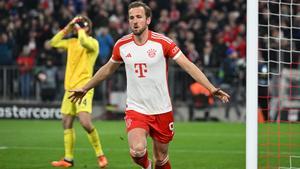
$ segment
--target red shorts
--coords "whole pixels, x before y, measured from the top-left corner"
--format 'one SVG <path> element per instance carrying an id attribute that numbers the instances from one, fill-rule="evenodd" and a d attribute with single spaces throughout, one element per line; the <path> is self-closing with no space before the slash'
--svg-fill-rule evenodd
<path id="1" fill-rule="evenodd" d="M 169 143 L 172 139 L 174 135 L 174 121 L 173 112 L 169 112 L 161 114 L 155 115 L 147 115 L 131 110 L 127 111 L 126 110 L 125 123 L 126 121 L 127 132 L 135 128 L 142 128 L 146 130 L 150 135 L 152 138 L 162 143 Z"/>

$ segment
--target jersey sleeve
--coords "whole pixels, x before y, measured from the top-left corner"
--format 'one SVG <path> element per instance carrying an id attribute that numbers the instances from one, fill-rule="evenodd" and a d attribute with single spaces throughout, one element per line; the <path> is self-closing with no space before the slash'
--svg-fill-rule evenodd
<path id="1" fill-rule="evenodd" d="M 112 56 L 110 60 L 115 63 L 123 63 L 123 60 L 120 54 L 120 46 L 118 42 L 114 45 L 112 53 Z"/>
<path id="2" fill-rule="evenodd" d="M 80 29 L 78 32 L 78 38 L 81 45 L 82 46 L 87 49 L 91 51 L 95 51 L 99 50 L 99 48 L 98 41 L 92 38 L 91 38 L 87 35 L 83 29 Z"/>
<path id="3" fill-rule="evenodd" d="M 175 60 L 179 57 L 182 52 L 181 51 L 179 48 L 171 39 L 167 38 L 167 40 L 165 44 L 164 42 L 164 47 L 165 57 L 174 59 Z"/>
<path id="4" fill-rule="evenodd" d="M 53 47 L 58 48 L 64 48 L 64 49 L 68 48 L 68 41 L 67 39 L 63 39 L 64 35 L 65 37 L 65 32 L 62 30 L 60 31 L 56 34 L 55 35 L 50 41 L 50 45 Z"/>

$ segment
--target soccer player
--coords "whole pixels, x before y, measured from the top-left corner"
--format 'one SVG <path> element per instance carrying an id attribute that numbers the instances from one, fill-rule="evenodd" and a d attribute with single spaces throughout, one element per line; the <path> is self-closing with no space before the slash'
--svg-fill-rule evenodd
<path id="1" fill-rule="evenodd" d="M 63 159 L 58 161 L 54 161 L 50 164 L 55 167 L 64 167 L 66 168 L 74 166 L 73 158 L 74 154 L 73 152 L 75 140 L 75 132 L 73 126 L 74 118 L 78 117 L 81 125 L 87 133 L 88 138 L 98 158 L 98 163 L 101 168 L 108 166 L 108 161 L 104 155 L 97 130 L 93 125 L 91 120 L 92 102 L 94 91 L 92 90 L 86 93 L 81 104 L 72 103 L 68 98 L 70 94 L 68 90 L 80 87 L 88 82 L 92 77 L 94 64 L 99 52 L 99 48 L 97 40 L 91 37 L 92 27 L 92 22 L 87 16 L 77 16 L 65 26 L 65 28 L 58 32 L 50 41 L 50 45 L 57 48 L 61 48 L 67 50 L 67 60 L 65 76 L 65 92 L 61 107 L 63 128 L 64 128 L 64 142 L 65 154 Z M 73 31 L 78 38 L 74 38 L 62 39 L 67 35 Z"/>
<path id="2" fill-rule="evenodd" d="M 192 63 L 185 56 L 172 40 L 162 35 L 149 30 L 148 27 L 151 21 L 151 10 L 146 4 L 136 1 L 129 4 L 128 11 L 130 28 L 132 33 L 123 37 L 116 42 L 111 59 L 102 67 L 97 72 L 89 82 L 81 88 L 71 90 L 72 94 L 69 98 L 74 102 L 82 102 L 85 95 L 93 88 L 109 76 L 118 68 L 121 63 L 125 63 L 127 82 L 127 103 L 125 120 L 126 124 L 130 154 L 135 163 L 139 165 L 144 169 L 152 169 L 152 162 L 148 159 L 147 146 L 147 136 L 151 137 L 153 141 L 154 169 L 171 169 L 168 153 L 168 149 L 169 143 L 172 139 L 174 134 L 174 124 L 172 108 L 167 82 L 167 61 L 170 57 L 198 82 L 208 89 L 212 94 L 220 99 L 224 102 L 228 102 L 230 96 L 226 93 L 219 89 L 214 87 L 208 80 L 204 74 Z"/>

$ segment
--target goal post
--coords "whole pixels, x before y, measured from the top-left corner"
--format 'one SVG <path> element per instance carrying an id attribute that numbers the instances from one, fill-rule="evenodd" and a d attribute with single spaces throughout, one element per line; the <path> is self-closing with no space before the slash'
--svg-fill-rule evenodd
<path id="1" fill-rule="evenodd" d="M 246 137 L 246 169 L 257 169 L 258 165 L 257 160 L 258 162 L 258 102 L 258 86 L 257 88 L 258 80 L 258 0 L 247 0 L 247 57 L 246 80 Z"/>

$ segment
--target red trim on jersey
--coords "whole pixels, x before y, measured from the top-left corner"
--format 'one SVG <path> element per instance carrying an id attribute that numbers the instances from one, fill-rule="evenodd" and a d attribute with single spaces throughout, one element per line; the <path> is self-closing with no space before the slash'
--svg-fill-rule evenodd
<path id="1" fill-rule="evenodd" d="M 131 33 L 126 35 L 125 35 L 121 38 L 120 39 L 120 40 L 130 38 L 132 38 L 133 34 Z"/>
<path id="2" fill-rule="evenodd" d="M 126 35 L 121 38 L 117 41 L 117 43 L 121 43 L 129 40 L 133 40 L 133 34 L 129 34 L 127 35 Z"/>
<path id="3" fill-rule="evenodd" d="M 161 34 L 155 33 L 157 32 L 152 32 L 150 39 L 151 40 L 159 43 L 162 44 L 163 48 L 163 52 L 165 57 L 168 58 L 172 58 L 177 55 L 179 51 L 180 51 L 176 44 L 170 39 L 167 37 Z"/>
<path id="4" fill-rule="evenodd" d="M 124 36 L 117 41 L 113 49 L 112 54 L 112 60 L 117 61 L 123 62 L 123 59 L 121 58 L 120 51 L 120 46 L 121 46 L 132 41 L 133 41 L 133 34 L 129 34 L 125 36 Z"/>
<path id="5" fill-rule="evenodd" d="M 135 40 L 134 36 L 133 35 L 133 40 L 136 45 L 138 46 L 142 46 L 147 43 L 147 42 L 149 39 L 151 35 L 151 31 L 149 29 L 148 31 L 148 36 L 146 40 L 143 44 L 138 44 Z"/>
<path id="6" fill-rule="evenodd" d="M 166 41 L 167 43 L 172 44 L 173 42 L 171 39 L 161 34 L 155 33 L 154 34 L 153 32 L 152 37 L 158 39 L 162 39 Z"/>

